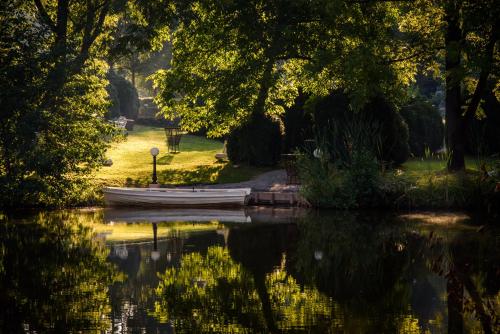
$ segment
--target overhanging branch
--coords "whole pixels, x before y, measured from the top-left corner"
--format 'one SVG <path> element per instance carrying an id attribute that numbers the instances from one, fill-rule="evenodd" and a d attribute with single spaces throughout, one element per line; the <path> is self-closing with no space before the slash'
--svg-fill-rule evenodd
<path id="1" fill-rule="evenodd" d="M 498 25 L 499 24 L 495 23 L 492 28 L 492 33 L 486 47 L 485 56 L 485 63 L 481 70 L 477 84 L 470 102 L 465 113 L 465 118 L 470 119 L 473 117 L 480 103 L 483 92 L 486 87 L 489 74 L 490 74 L 492 65 L 495 45 L 498 39 Z"/>
<path id="2" fill-rule="evenodd" d="M 44 6 L 41 1 L 42 0 L 34 0 L 35 6 L 37 7 L 38 13 L 45 24 L 47 24 L 53 32 L 56 32 L 56 26 L 54 22 L 50 17 L 47 12 Z"/>

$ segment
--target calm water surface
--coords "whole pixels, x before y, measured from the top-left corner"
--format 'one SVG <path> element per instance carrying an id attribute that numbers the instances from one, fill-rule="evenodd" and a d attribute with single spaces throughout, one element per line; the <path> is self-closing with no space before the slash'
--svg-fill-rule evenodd
<path id="1" fill-rule="evenodd" d="M 437 333 L 500 332 L 500 230 L 492 227 L 479 227 L 484 223 L 460 214 L 400 214 L 313 212 L 281 209 L 244 211 L 197 210 L 165 211 L 100 210 L 45 212 L 20 215 L 0 215 L 0 333 L 7 333 L 266 333 Z"/>

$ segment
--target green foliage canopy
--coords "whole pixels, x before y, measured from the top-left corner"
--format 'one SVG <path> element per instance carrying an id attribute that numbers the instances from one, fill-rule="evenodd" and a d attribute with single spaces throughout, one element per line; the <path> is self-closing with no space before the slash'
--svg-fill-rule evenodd
<path id="1" fill-rule="evenodd" d="M 276 1 L 191 1 L 175 3 L 172 7 L 176 18 L 170 37 L 173 48 L 172 69 L 158 72 L 154 79 L 160 93 L 157 101 L 168 117 L 183 116 L 182 124 L 186 129 L 194 131 L 206 125 L 209 135 L 215 136 L 227 133 L 254 113 L 281 114 L 285 106 L 291 106 L 301 87 L 307 93 L 324 96 L 336 88 L 345 87 L 357 109 L 367 98 L 380 91 L 393 98 L 400 96 L 401 89 L 411 81 L 416 64 L 403 58 L 411 52 L 406 46 L 397 40 L 407 38 L 397 33 L 399 14 L 396 5 L 388 2 L 306 1 Z"/>

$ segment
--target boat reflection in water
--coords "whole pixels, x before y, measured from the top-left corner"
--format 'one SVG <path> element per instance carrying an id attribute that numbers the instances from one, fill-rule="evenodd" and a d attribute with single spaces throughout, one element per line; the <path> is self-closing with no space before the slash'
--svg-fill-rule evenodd
<path id="1" fill-rule="evenodd" d="M 251 217 L 242 209 L 159 209 L 155 210 L 127 209 L 104 209 L 104 222 L 149 222 L 153 223 L 164 222 L 209 222 L 211 221 L 244 223 L 251 222 Z"/>

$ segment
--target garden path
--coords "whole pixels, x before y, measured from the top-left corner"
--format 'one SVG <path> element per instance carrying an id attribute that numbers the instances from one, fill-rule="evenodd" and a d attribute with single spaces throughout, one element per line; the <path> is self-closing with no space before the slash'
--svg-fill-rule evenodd
<path id="1" fill-rule="evenodd" d="M 209 185 L 203 186 L 206 188 L 222 188 L 226 189 L 237 188 L 243 188 L 250 187 L 254 191 L 262 191 L 285 192 L 297 192 L 299 187 L 298 185 L 291 185 L 286 183 L 286 171 L 283 169 L 266 172 L 261 174 L 248 181 L 236 183 L 219 184 Z"/>

